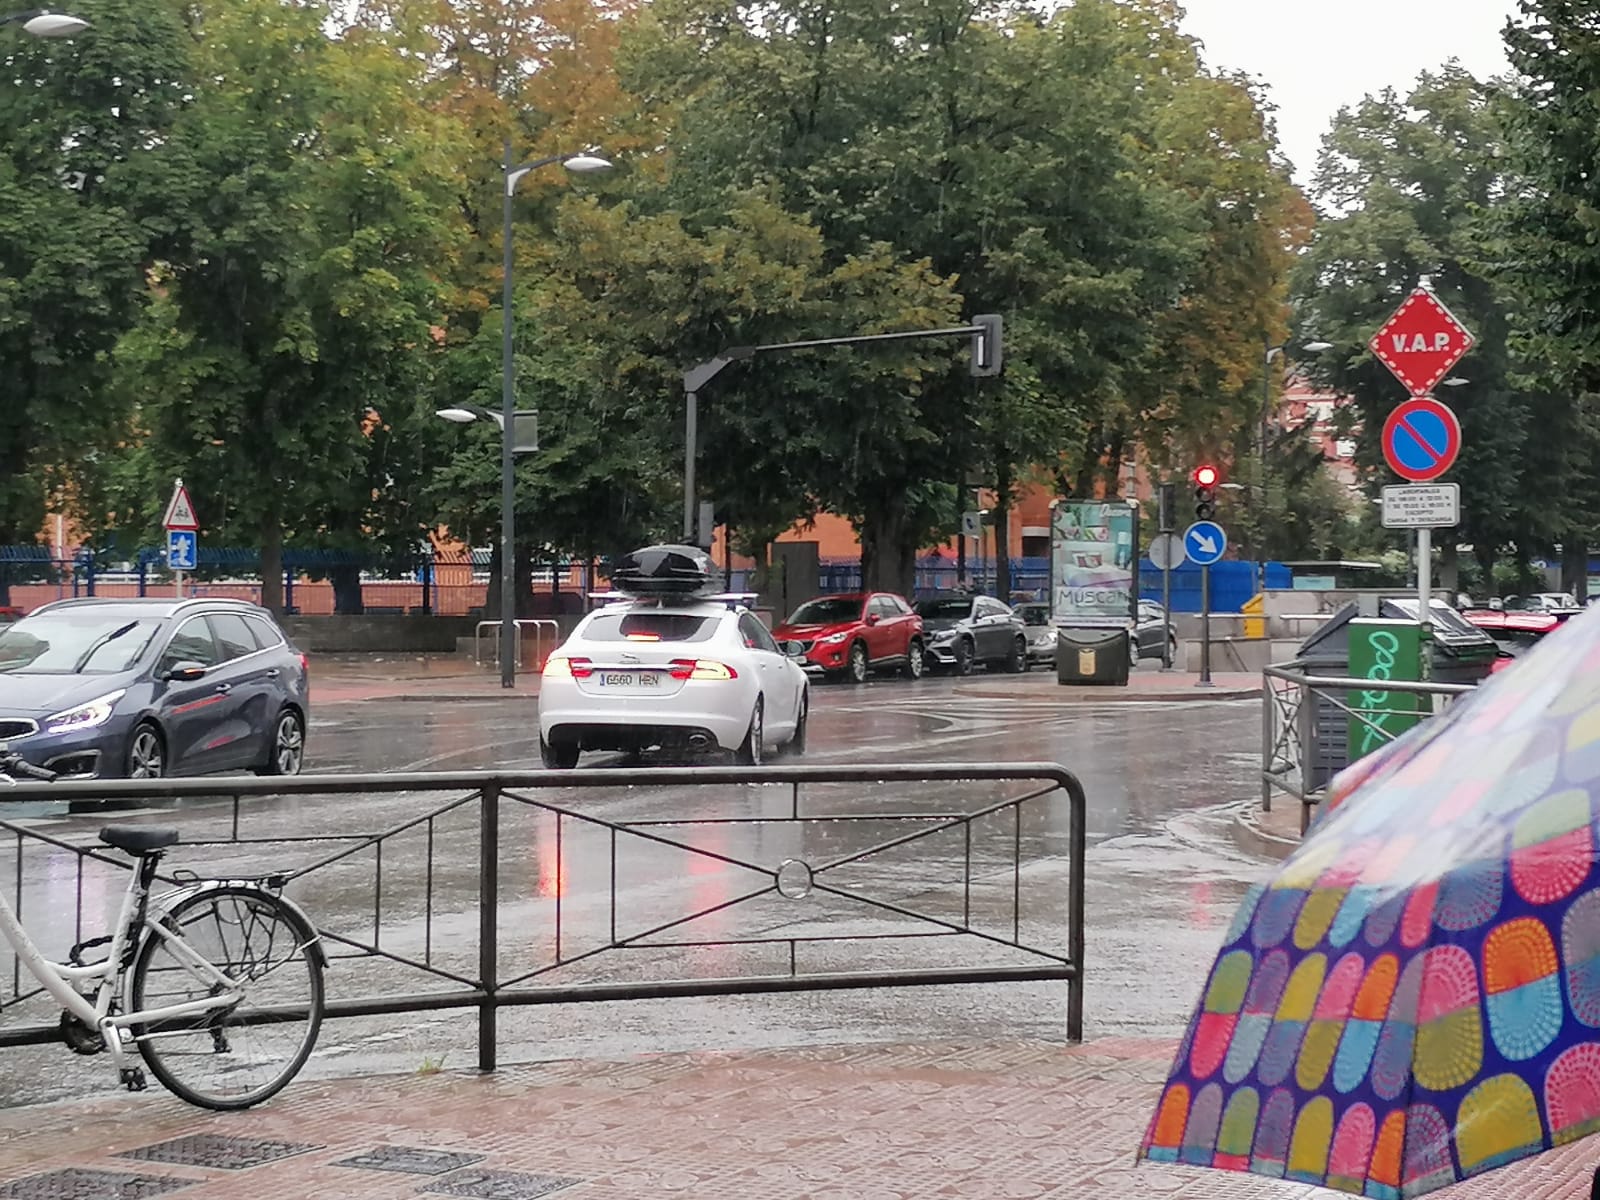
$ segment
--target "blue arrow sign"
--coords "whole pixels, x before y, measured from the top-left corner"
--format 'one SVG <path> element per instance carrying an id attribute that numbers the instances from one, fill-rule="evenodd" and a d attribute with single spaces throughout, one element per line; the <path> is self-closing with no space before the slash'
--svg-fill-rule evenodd
<path id="1" fill-rule="evenodd" d="M 1222 527 L 1214 521 L 1199 521 L 1189 526 L 1184 535 L 1183 544 L 1189 560 L 1200 566 L 1209 566 L 1222 558 L 1227 546 L 1227 536 Z"/>
<path id="2" fill-rule="evenodd" d="M 197 566 L 198 534 L 192 530 L 173 529 L 168 531 L 167 554 L 167 565 L 169 570 L 178 571 L 193 571 Z"/>

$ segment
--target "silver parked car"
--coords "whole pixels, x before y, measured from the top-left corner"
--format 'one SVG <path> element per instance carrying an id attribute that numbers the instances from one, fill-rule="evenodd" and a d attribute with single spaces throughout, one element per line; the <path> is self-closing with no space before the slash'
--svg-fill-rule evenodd
<path id="1" fill-rule="evenodd" d="M 1138 607 L 1138 615 L 1134 639 L 1130 644 L 1131 666 L 1144 658 L 1162 658 L 1163 640 L 1170 644 L 1175 658 L 1178 649 L 1175 627 L 1160 604 L 1141 600 Z M 1025 624 L 1028 660 L 1033 663 L 1053 664 L 1056 656 L 1057 632 L 1050 619 L 1050 605 L 1045 602 L 1027 602 L 1016 606 L 1015 611 Z"/>

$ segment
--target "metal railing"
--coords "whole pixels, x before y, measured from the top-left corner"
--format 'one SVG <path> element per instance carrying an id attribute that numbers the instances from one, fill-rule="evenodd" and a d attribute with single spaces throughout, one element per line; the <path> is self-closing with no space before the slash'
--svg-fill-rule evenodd
<path id="1" fill-rule="evenodd" d="M 1431 697 L 1431 709 L 1423 718 L 1441 713 L 1457 696 L 1475 691 L 1475 685 L 1311 675 L 1300 660 L 1264 668 L 1261 784 L 1263 811 L 1270 811 L 1274 792 L 1281 791 L 1301 802 L 1301 833 L 1307 829 L 1312 810 L 1320 803 L 1333 776 L 1352 761 L 1395 739 L 1400 732 L 1390 726 L 1398 718 L 1406 718 L 1407 729 L 1418 714 L 1416 707 L 1390 701 L 1390 695 Z M 1351 728 L 1362 730 L 1364 744 L 1352 757 L 1347 739 Z"/>
<path id="2" fill-rule="evenodd" d="M 1075 775 L 1052 763 L 997 766 L 927 765 L 445 773 L 26 784 L 7 789 L 0 813 L 18 803 L 143 805 L 119 821 L 179 823 L 185 838 L 163 865 L 163 878 L 281 876 L 317 923 L 329 954 L 328 1017 L 370 1017 L 451 1009 L 476 1009 L 478 1067 L 494 1069 L 501 1008 L 595 1001 L 1049 980 L 1067 983 L 1066 1037 L 1082 1040 L 1086 797 Z M 94 821 L 67 837 L 49 824 L 0 819 L 0 887 L 9 866 L 14 905 L 37 942 L 52 955 L 103 931 L 104 897 L 120 894 L 123 859 L 93 839 Z M 59 1041 L 59 1028 L 15 960 L 0 978 L 0 1048 Z M 708 957 L 754 965 L 744 972 L 684 975 L 684 968 Z M 401 808 L 379 827 L 365 829 L 354 796 L 378 812 Z M 17 1025 L 11 1009 L 32 1005 L 37 1024 Z M 849 952 L 889 960 L 875 965 L 839 961 Z M 182 807 L 182 815 L 147 810 L 159 802 Z"/>
<path id="3" fill-rule="evenodd" d="M 514 620 L 514 652 L 517 663 L 523 663 L 524 628 L 532 628 L 534 641 L 534 659 L 531 665 L 536 669 L 542 667 L 545 653 L 561 642 L 559 622 L 546 618 L 520 618 Z M 490 663 L 498 661 L 502 622 L 498 619 L 477 621 L 474 632 L 474 663 L 482 667 L 485 663 L 481 651 L 485 628 L 492 630 L 492 656 Z"/>

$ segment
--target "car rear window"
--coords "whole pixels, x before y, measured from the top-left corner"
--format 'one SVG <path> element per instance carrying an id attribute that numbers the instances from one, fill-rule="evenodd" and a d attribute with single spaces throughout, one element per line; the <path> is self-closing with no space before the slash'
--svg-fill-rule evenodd
<path id="1" fill-rule="evenodd" d="M 1039 605 L 1024 605 L 1015 610 L 1020 614 L 1025 624 L 1029 626 L 1046 626 L 1049 622 L 1049 610 L 1047 606 Z"/>
<path id="2" fill-rule="evenodd" d="M 972 601 L 964 598 L 929 600 L 917 604 L 917 612 L 925 618 L 938 619 L 958 619 L 966 617 L 972 609 Z"/>
<path id="3" fill-rule="evenodd" d="M 702 642 L 710 639 L 715 632 L 719 618 L 701 614 L 670 612 L 621 612 L 596 614 L 583 634 L 586 639 L 597 641 L 619 641 Z"/>

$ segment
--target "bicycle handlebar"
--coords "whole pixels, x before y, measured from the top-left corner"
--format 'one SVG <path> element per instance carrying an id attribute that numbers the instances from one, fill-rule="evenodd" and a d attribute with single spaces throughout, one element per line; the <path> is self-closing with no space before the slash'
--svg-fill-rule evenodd
<path id="1" fill-rule="evenodd" d="M 25 760 L 17 753 L 0 751 L 0 782 L 14 787 L 19 777 L 48 782 L 57 779 L 57 773 L 34 765 Z"/>

